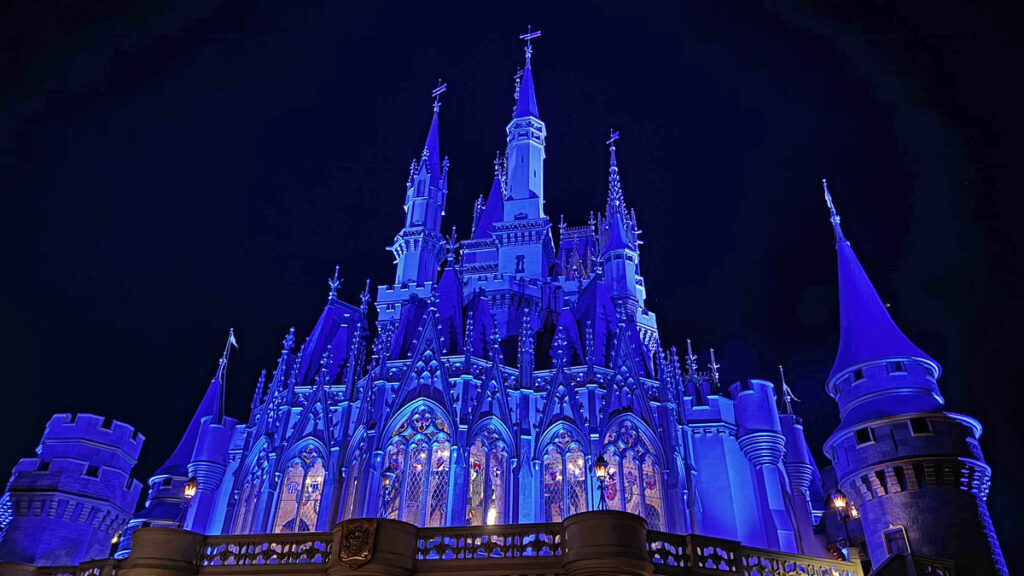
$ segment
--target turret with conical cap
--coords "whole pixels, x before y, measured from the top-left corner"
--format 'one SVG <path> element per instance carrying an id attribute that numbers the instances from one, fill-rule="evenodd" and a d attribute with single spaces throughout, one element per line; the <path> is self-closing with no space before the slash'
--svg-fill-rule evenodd
<path id="1" fill-rule="evenodd" d="M 841 423 L 825 443 L 824 451 L 834 464 L 838 486 L 859 512 L 869 554 L 876 567 L 890 555 L 909 549 L 912 554 L 950 558 L 978 575 L 1008 574 L 985 502 L 991 475 L 978 443 L 982 426 L 971 417 L 942 411 L 944 402 L 938 388 L 939 364 L 913 344 L 894 323 L 842 231 L 839 218 L 826 184 L 823 180 L 837 249 L 840 315 L 840 345 L 826 388 L 839 405 Z"/>
<path id="2" fill-rule="evenodd" d="M 444 239 L 440 232 L 441 219 L 446 208 L 448 159 L 441 160 L 438 131 L 439 96 L 448 86 L 439 82 L 439 86 L 433 92 L 433 114 L 425 143 L 419 161 L 414 161 L 410 171 L 404 206 L 405 223 L 389 250 L 394 253 L 396 262 L 396 284 L 412 283 L 417 284 L 435 280 L 437 271 L 444 254 Z"/>

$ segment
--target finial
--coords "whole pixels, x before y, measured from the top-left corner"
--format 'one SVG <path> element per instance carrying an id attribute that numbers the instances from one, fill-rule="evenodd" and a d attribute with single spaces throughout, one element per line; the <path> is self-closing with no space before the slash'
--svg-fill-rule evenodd
<path id="1" fill-rule="evenodd" d="M 800 401 L 792 392 L 786 383 L 783 366 L 779 366 L 782 394 L 784 414 L 793 414 L 791 402 L 794 400 L 799 402 Z"/>
<path id="2" fill-rule="evenodd" d="M 620 178 L 618 173 L 617 162 L 615 154 L 616 148 L 614 142 L 620 137 L 618 131 L 610 130 L 610 139 L 605 142 L 609 146 L 610 156 L 609 191 L 607 215 L 610 218 L 613 213 L 622 213 L 625 207 L 622 194 Z"/>
<path id="3" fill-rule="evenodd" d="M 522 40 L 526 40 L 525 53 L 526 63 L 526 67 L 530 67 L 532 54 L 532 39 L 540 37 L 542 33 L 540 30 L 533 32 L 532 27 L 528 25 L 528 33 L 518 36 Z"/>
<path id="4" fill-rule="evenodd" d="M 367 277 L 363 291 L 360 295 L 361 303 L 361 308 L 365 311 L 368 307 L 368 303 L 371 299 L 370 294 L 370 279 Z"/>
<path id="5" fill-rule="evenodd" d="M 516 74 L 514 76 L 514 93 L 513 116 L 515 113 L 520 93 L 523 70 L 522 68 L 517 68 Z"/>
<path id="6" fill-rule="evenodd" d="M 446 253 L 447 267 L 451 268 L 454 264 L 455 255 L 458 244 L 456 240 L 456 228 L 453 224 L 451 234 L 447 243 L 447 249 Z"/>
<path id="7" fill-rule="evenodd" d="M 447 90 L 447 84 L 442 82 L 442 81 L 439 77 L 438 82 L 438 86 L 432 91 L 431 95 L 433 98 L 433 112 L 438 114 L 441 103 L 440 102 L 440 95 Z"/>
<path id="8" fill-rule="evenodd" d="M 687 354 L 686 361 L 688 376 L 692 377 L 696 377 L 697 367 L 697 357 L 693 354 L 691 341 L 688 337 L 687 342 Z"/>
<path id="9" fill-rule="evenodd" d="M 610 130 L 610 137 L 606 144 L 609 145 L 609 148 L 613 155 L 613 166 L 615 165 L 614 160 L 614 156 L 615 146 L 614 141 L 619 139 L 620 135 L 619 131 Z"/>
<path id="10" fill-rule="evenodd" d="M 282 355 L 286 353 L 290 352 L 294 345 L 295 338 L 294 336 L 296 327 L 292 326 L 282 342 Z"/>
<path id="11" fill-rule="evenodd" d="M 707 366 L 709 367 L 713 382 L 715 386 L 719 386 L 719 374 L 718 369 L 720 366 L 716 361 L 714 349 L 710 347 L 710 364 Z"/>
<path id="12" fill-rule="evenodd" d="M 340 267 L 336 265 L 333 278 L 329 279 L 328 282 L 330 288 L 329 293 L 329 300 L 335 299 L 337 295 L 337 291 L 344 279 L 339 280 L 339 271 Z"/>
<path id="13" fill-rule="evenodd" d="M 824 190 L 825 199 L 830 212 L 830 220 L 833 226 L 836 242 L 838 244 L 846 241 L 840 226 L 840 217 L 836 212 L 828 186 L 827 179 L 822 178 L 822 182 Z"/>

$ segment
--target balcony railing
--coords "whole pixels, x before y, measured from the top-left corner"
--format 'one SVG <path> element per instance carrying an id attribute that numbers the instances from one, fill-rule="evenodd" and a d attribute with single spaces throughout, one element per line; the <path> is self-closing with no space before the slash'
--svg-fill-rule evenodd
<path id="1" fill-rule="evenodd" d="M 146 538 L 144 530 L 161 530 L 148 537 L 150 554 L 142 559 L 138 548 L 125 560 L 106 559 L 84 563 L 75 567 L 36 567 L 0 564 L 0 573 L 30 576 L 115 576 L 122 568 L 166 562 L 165 574 L 198 574 L 202 576 L 232 576 L 241 574 L 292 575 L 326 574 L 328 569 L 344 562 L 343 523 L 333 531 L 291 534 L 203 536 L 170 529 L 139 529 L 137 544 Z M 572 544 L 565 541 L 565 527 L 561 523 L 415 529 L 405 524 L 383 520 L 376 526 L 376 548 L 390 551 L 374 556 L 372 552 L 366 562 L 402 563 L 405 574 L 441 574 L 457 572 L 468 574 L 565 574 L 563 562 L 574 561 Z M 746 547 L 736 542 L 696 535 L 680 535 L 648 530 L 646 534 L 646 553 L 657 575 L 811 576 L 863 576 L 859 564 Z M 938 559 L 921 560 L 923 572 L 937 576 L 951 576 L 953 565 Z M 586 521 L 602 527 L 607 512 L 594 512 Z M 180 558 L 167 559 L 167 551 L 176 551 Z M 616 552 L 609 551 L 607 561 L 616 562 Z M 405 534 L 402 545 L 395 547 L 399 533 Z"/>

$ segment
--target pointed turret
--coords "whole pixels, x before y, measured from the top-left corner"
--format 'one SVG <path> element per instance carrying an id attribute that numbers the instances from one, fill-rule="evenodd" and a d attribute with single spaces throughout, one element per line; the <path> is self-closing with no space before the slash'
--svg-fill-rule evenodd
<path id="1" fill-rule="evenodd" d="M 187 468 L 193 454 L 203 421 L 209 419 L 218 422 L 222 422 L 224 417 L 223 396 L 223 389 L 231 347 L 237 346 L 233 330 L 231 329 L 222 355 L 218 362 L 218 368 L 208 387 L 183 436 L 173 453 L 154 475 L 188 476 Z"/>
<path id="2" fill-rule="evenodd" d="M 496 223 L 494 236 L 499 246 L 499 272 L 538 280 L 546 277 L 555 257 L 554 246 L 550 231 L 550 223 L 544 211 L 544 167 L 546 127 L 538 113 L 531 63 L 533 39 L 540 36 L 540 31 L 531 31 L 519 37 L 526 41 L 526 66 L 519 81 L 514 117 L 506 128 L 507 138 L 506 161 L 507 175 L 501 222 Z"/>
<path id="3" fill-rule="evenodd" d="M 940 365 L 911 342 L 895 324 L 840 228 L 840 218 L 835 209 L 826 181 L 822 181 L 835 237 L 838 262 L 840 312 L 840 346 L 829 379 L 829 390 L 835 397 L 835 381 L 841 376 L 866 364 L 887 359 L 898 360 L 903 359 L 919 361 L 931 370 L 933 378 L 937 378 L 941 372 Z"/>
<path id="4" fill-rule="evenodd" d="M 439 229 L 446 205 L 448 160 L 441 158 L 438 131 L 439 95 L 447 89 L 444 83 L 434 90 L 433 114 L 425 143 L 419 161 L 414 161 L 410 169 L 404 206 L 405 223 L 389 250 L 393 251 L 396 261 L 396 284 L 412 283 L 417 284 L 436 280 L 437 271 L 444 253 L 444 241 Z"/>
<path id="5" fill-rule="evenodd" d="M 606 143 L 609 147 L 610 157 L 609 180 L 609 191 L 605 217 L 605 240 L 601 256 L 602 267 L 609 293 L 617 308 L 622 310 L 626 317 L 632 321 L 637 318 L 637 312 L 644 308 L 645 292 L 644 284 L 639 272 L 639 253 L 631 215 L 627 212 L 623 198 L 619 170 L 617 165 L 615 141 L 619 138 L 619 133 L 612 130 L 610 138 Z"/>

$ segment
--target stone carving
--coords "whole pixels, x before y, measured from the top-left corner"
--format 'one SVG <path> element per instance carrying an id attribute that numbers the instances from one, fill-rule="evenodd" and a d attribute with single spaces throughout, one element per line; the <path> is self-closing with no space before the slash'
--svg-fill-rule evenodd
<path id="1" fill-rule="evenodd" d="M 369 519 L 358 519 L 344 522 L 342 525 L 339 558 L 340 562 L 352 569 L 356 569 L 371 560 L 373 555 L 377 525 L 377 521 Z"/>

